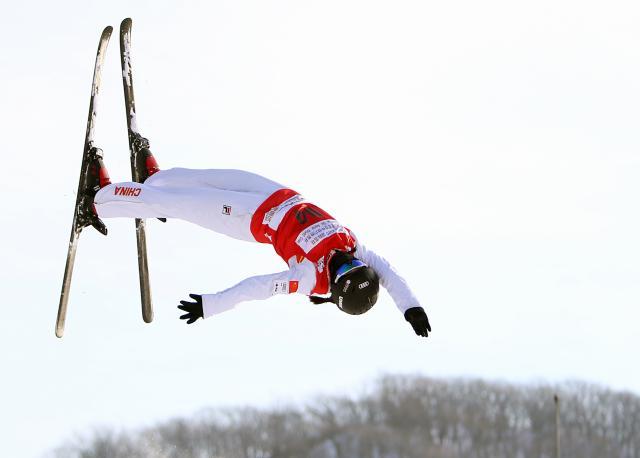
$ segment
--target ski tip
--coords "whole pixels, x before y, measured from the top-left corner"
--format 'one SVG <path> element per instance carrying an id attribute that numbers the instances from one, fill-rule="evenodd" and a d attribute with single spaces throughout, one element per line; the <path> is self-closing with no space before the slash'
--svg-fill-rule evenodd
<path id="1" fill-rule="evenodd" d="M 102 33 L 101 36 L 101 41 L 108 41 L 111 36 L 113 29 L 113 27 L 112 26 L 108 26 L 104 28 Z"/>
<path id="2" fill-rule="evenodd" d="M 125 28 L 130 28 L 132 24 L 132 19 L 130 18 L 125 18 L 121 23 L 121 30 Z"/>
<path id="3" fill-rule="evenodd" d="M 62 338 L 64 333 L 64 329 L 57 327 L 56 326 L 55 334 L 57 338 Z"/>

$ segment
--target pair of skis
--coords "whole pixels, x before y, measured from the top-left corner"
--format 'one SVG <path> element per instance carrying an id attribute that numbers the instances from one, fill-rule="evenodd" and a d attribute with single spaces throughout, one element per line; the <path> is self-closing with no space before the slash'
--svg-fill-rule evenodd
<path id="1" fill-rule="evenodd" d="M 83 154 L 78 190 L 65 269 L 56 324 L 55 335 L 60 338 L 63 336 L 70 288 L 78 241 L 81 231 L 90 224 L 83 216 L 81 203 L 86 187 L 89 171 L 91 150 L 94 149 L 94 130 L 97 113 L 96 108 L 97 98 L 100 91 L 102 72 L 106 51 L 113 29 L 110 25 L 102 31 L 96 56 Z M 134 139 L 138 131 L 136 120 L 136 111 L 132 80 L 131 53 L 130 54 L 132 21 L 128 18 L 122 21 L 120 28 L 120 52 L 127 124 L 130 150 L 131 168 L 133 181 L 140 182 L 143 171 L 136 166 L 141 161 L 136 161 L 138 150 L 134 145 Z M 139 274 L 143 320 L 149 324 L 153 319 L 153 313 L 148 268 L 146 242 L 145 220 L 135 219 L 137 241 Z"/>

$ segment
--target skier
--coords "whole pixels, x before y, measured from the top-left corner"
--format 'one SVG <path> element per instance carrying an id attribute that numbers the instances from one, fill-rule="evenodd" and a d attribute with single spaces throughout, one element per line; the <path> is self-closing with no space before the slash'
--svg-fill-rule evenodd
<path id="1" fill-rule="evenodd" d="M 106 235 L 106 227 L 100 218 L 124 217 L 141 218 L 179 218 L 237 239 L 272 244 L 277 254 L 290 266 L 288 270 L 274 274 L 251 277 L 228 289 L 214 294 L 190 294 L 191 301 L 180 301 L 178 308 L 185 312 L 180 318 L 190 324 L 201 318 L 207 318 L 231 309 L 243 301 L 265 299 L 277 294 L 303 293 L 315 304 L 331 302 L 344 312 L 353 315 L 365 313 L 376 303 L 380 284 L 385 287 L 417 335 L 427 337 L 431 329 L 427 315 L 405 281 L 386 260 L 368 249 L 358 241 L 352 231 L 339 224 L 330 214 L 306 200 L 296 191 L 261 176 L 241 170 L 196 170 L 177 168 L 160 171 L 146 139 L 136 134 L 134 141 L 141 167 L 146 173 L 141 182 L 111 183 L 100 149 L 92 149 L 88 183 L 82 211 L 97 230 Z"/>

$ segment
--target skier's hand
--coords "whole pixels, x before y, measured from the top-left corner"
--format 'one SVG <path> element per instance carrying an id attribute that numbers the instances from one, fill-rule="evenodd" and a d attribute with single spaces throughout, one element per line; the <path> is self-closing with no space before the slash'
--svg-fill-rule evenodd
<path id="1" fill-rule="evenodd" d="M 427 315 L 422 307 L 414 307 L 406 310 L 404 315 L 406 320 L 411 324 L 415 332 L 419 336 L 428 337 L 428 333 L 431 332 L 431 327 Z"/>
<path id="2" fill-rule="evenodd" d="M 180 319 L 186 320 L 187 324 L 191 324 L 199 318 L 203 318 L 203 313 L 202 296 L 195 294 L 189 294 L 191 299 L 195 300 L 195 302 L 189 302 L 184 300 L 180 301 L 179 309 L 188 313 L 180 316 Z"/>

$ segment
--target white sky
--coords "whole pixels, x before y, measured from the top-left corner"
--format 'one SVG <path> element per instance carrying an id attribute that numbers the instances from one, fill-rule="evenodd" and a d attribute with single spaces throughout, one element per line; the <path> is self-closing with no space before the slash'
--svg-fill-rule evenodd
<path id="1" fill-rule="evenodd" d="M 640 310 L 639 124 L 640 120 L 640 5 L 631 1 L 414 1 L 233 1 L 203 2 L 99 1 L 3 2 L 0 20 L 0 172 L 2 259 L 0 274 L 4 311 L 0 326 L 0 433 L 3 457 L 35 457 L 75 435 L 101 426 L 138 427 L 210 406 L 296 402 L 314 395 L 359 391 L 361 384 L 382 373 L 408 372 L 434 376 L 477 376 L 518 382 L 580 379 L 640 393 L 637 357 Z M 412 286 L 430 315 L 434 333 L 428 340 L 418 339 L 386 294 L 366 317 L 348 317 L 331 306 L 315 307 L 298 296 L 245 304 L 233 312 L 188 327 L 179 321 L 175 305 L 190 292 L 215 292 L 251 275 L 278 271 L 286 267 L 268 246 L 238 242 L 182 222 L 150 222 L 148 233 L 156 321 L 146 326 L 140 318 L 133 221 L 110 219 L 108 239 L 88 229 L 81 236 L 64 340 L 53 334 L 78 176 L 95 50 L 102 27 L 133 17 L 133 67 L 140 128 L 151 140 L 161 167 L 244 168 L 288 184 L 335 215 L 373 249 L 391 260 Z M 116 31 L 108 52 L 97 132 L 113 180 L 130 178 Z"/>

